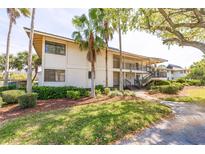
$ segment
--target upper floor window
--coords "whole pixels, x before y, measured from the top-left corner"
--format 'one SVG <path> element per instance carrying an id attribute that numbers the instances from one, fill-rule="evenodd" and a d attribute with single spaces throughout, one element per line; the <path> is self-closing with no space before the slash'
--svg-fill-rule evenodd
<path id="1" fill-rule="evenodd" d="M 52 42 L 46 41 L 45 44 L 45 53 L 48 53 L 61 55 L 65 55 L 66 51 L 66 49 L 65 44 L 63 44 Z"/>

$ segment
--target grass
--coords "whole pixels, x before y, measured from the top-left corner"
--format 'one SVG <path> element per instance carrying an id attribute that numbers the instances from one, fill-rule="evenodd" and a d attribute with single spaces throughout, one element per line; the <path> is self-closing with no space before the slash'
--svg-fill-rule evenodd
<path id="1" fill-rule="evenodd" d="M 121 101 L 113 102 L 102 104 L 97 104 L 78 106 L 61 110 L 51 111 L 50 112 L 38 113 L 31 115 L 14 119 L 6 122 L 0 126 L 0 143 L 3 144 L 107 144 L 115 141 L 123 137 L 127 134 L 136 131 L 140 130 L 146 127 L 159 120 L 163 117 L 169 115 L 171 112 L 170 108 L 161 104 L 154 103 L 150 102 L 131 100 L 132 101 Z"/>
<path id="2" fill-rule="evenodd" d="M 196 87 L 198 88 L 192 88 L 184 90 L 184 93 L 188 96 L 176 96 L 174 97 L 160 98 L 167 101 L 184 102 L 195 103 L 201 104 L 205 104 L 205 88 L 201 87 Z"/>
<path id="3" fill-rule="evenodd" d="M 197 103 L 201 104 L 205 104 L 205 98 L 200 97 L 196 97 L 184 96 L 179 96 L 177 97 L 173 97 L 161 98 L 166 101 L 182 102 Z"/>
<path id="4" fill-rule="evenodd" d="M 195 88 L 193 89 L 187 89 L 186 91 L 187 95 L 189 95 L 191 97 L 198 97 L 205 98 L 205 88 Z"/>

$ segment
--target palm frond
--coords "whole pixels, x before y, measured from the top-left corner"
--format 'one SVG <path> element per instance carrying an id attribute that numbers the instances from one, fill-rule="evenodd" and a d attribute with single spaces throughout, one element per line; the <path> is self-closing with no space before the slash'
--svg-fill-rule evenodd
<path id="1" fill-rule="evenodd" d="M 18 9 L 22 15 L 26 17 L 30 17 L 31 15 L 30 9 L 26 8 L 20 8 Z"/>

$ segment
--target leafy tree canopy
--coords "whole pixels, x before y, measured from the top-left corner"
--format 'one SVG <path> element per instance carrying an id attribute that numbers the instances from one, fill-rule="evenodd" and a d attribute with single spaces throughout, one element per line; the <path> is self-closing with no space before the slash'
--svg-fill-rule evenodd
<path id="1" fill-rule="evenodd" d="M 132 20 L 130 24 L 131 29 L 140 29 L 158 36 L 158 37 L 162 38 L 163 43 L 169 45 L 178 44 L 176 45 L 183 46 L 189 46 L 194 47 L 200 50 L 204 53 L 205 53 L 205 42 L 204 44 L 205 36 L 205 9 L 188 8 L 187 10 L 186 8 L 180 9 L 161 9 L 163 8 L 155 9 L 146 9 L 142 8 L 144 9 L 136 9 L 135 14 L 132 18 Z"/>
<path id="2" fill-rule="evenodd" d="M 9 62 L 10 64 L 9 63 L 10 68 L 8 69 L 14 69 L 21 70 L 25 69 L 26 71 L 27 67 L 27 61 L 28 53 L 27 51 L 23 51 L 23 52 L 16 53 L 18 54 L 15 56 L 11 54 L 9 55 L 10 59 Z M 41 65 L 41 61 L 39 57 L 35 54 L 32 56 L 33 68 L 34 70 L 35 68 L 36 67 Z M 0 55 L 0 69 L 2 72 L 5 68 L 6 57 L 5 54 L 1 54 L 3 55 Z"/>
<path id="3" fill-rule="evenodd" d="M 205 56 L 201 61 L 194 63 L 190 68 L 190 73 L 186 76 L 191 79 L 196 79 L 201 80 L 204 84 L 205 82 Z"/>

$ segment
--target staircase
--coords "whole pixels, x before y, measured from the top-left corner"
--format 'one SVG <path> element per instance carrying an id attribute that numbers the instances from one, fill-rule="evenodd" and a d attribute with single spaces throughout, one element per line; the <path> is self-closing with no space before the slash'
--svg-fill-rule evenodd
<path id="1" fill-rule="evenodd" d="M 142 78 L 141 83 L 142 88 L 143 87 L 147 85 L 151 80 L 152 78 L 152 74 L 151 73 L 146 76 Z"/>
<path id="2" fill-rule="evenodd" d="M 124 89 L 132 90 L 136 90 L 137 87 L 134 85 L 132 85 L 132 84 L 129 80 L 125 79 L 124 82 Z"/>

